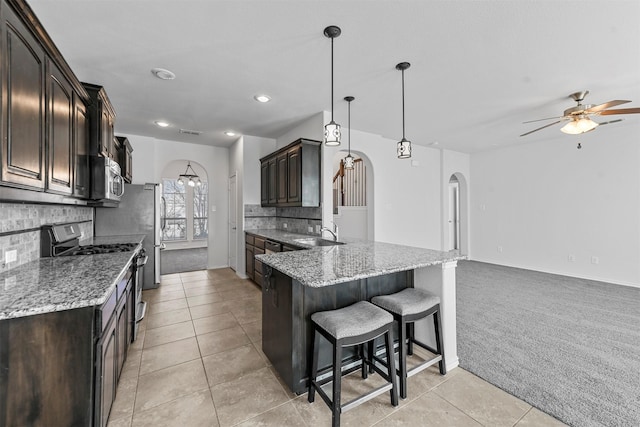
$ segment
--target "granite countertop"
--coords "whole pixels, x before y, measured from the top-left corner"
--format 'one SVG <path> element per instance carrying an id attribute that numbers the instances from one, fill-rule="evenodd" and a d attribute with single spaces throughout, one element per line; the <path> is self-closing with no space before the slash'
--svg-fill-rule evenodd
<path id="1" fill-rule="evenodd" d="M 54 258 L 42 258 L 25 264 L 0 274 L 0 320 L 27 316 L 84 307 L 101 305 L 110 296 L 118 281 L 125 273 L 137 251 L 101 254 L 66 256 Z M 141 243 L 144 238 L 143 234 L 133 236 L 118 236 L 98 237 L 82 242 L 82 244 Z"/>
<path id="2" fill-rule="evenodd" d="M 259 255 L 255 257 L 265 264 L 280 271 L 298 281 L 304 286 L 315 287 L 322 287 L 355 280 L 435 265 L 467 258 L 456 251 L 447 252 L 387 243 L 348 239 L 339 239 L 344 245 L 313 247 L 308 250 L 276 253 L 267 255 Z M 312 236 L 283 232 L 279 230 L 247 230 L 247 232 L 301 247 L 306 246 L 294 240 Z"/>
<path id="3" fill-rule="evenodd" d="M 297 233 L 274 229 L 250 229 L 244 231 L 247 233 L 258 235 L 267 239 L 276 241 L 294 246 L 308 248 L 312 248 L 312 246 L 301 243 L 296 241 L 296 239 L 302 239 L 315 237 L 318 238 L 321 236 L 317 235 L 313 235 Z"/>

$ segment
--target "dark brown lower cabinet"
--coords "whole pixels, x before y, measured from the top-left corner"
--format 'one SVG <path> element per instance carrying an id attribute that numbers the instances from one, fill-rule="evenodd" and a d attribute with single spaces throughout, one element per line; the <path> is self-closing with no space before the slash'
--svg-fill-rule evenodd
<path id="1" fill-rule="evenodd" d="M 247 275 L 250 279 L 254 280 L 254 248 L 252 245 L 246 244 L 245 249 L 245 271 Z"/>
<path id="2" fill-rule="evenodd" d="M 4 320 L 0 321 L 0 426 L 93 426 L 93 408 L 94 334 L 94 307 L 76 309 Z"/>
<path id="3" fill-rule="evenodd" d="M 111 320 L 97 347 L 97 354 L 100 355 L 96 368 L 97 386 L 96 388 L 97 394 L 100 398 L 96 400 L 96 421 L 98 426 L 106 426 L 112 405 L 115 398 L 116 387 L 117 351 L 117 323 L 114 315 Z"/>
<path id="4" fill-rule="evenodd" d="M 130 270 L 119 282 L 112 296 L 98 311 L 97 319 L 102 319 L 102 325 L 98 324 L 97 330 L 103 331 L 99 337 L 95 351 L 97 356 L 95 374 L 95 425 L 102 427 L 106 426 L 115 397 L 118 381 L 126 358 L 132 335 L 131 326 L 131 318 L 133 299 L 133 277 Z"/>
<path id="5" fill-rule="evenodd" d="M 117 388 L 118 377 L 124 363 L 131 338 L 130 317 L 133 296 L 131 275 L 129 271 L 119 282 L 113 293 L 102 306 L 81 308 L 4 320 L 0 320 L 0 426 L 106 426 Z"/>

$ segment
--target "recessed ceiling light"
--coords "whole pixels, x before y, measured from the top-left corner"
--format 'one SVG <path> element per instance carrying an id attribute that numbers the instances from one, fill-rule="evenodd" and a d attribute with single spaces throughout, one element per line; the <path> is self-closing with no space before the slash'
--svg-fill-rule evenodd
<path id="1" fill-rule="evenodd" d="M 162 127 L 168 127 L 169 125 L 170 124 L 164 121 L 156 121 L 154 122 L 157 126 Z"/>
<path id="2" fill-rule="evenodd" d="M 151 73 L 156 77 L 163 80 L 172 80 L 176 78 L 176 75 L 172 72 L 168 70 L 160 68 L 153 68 L 152 70 L 151 68 Z"/>
<path id="3" fill-rule="evenodd" d="M 231 131 L 225 131 L 224 134 L 228 136 L 235 136 L 236 134 L 235 132 Z"/>
<path id="4" fill-rule="evenodd" d="M 254 98 L 257 101 L 261 103 L 265 103 L 270 101 L 272 99 L 268 96 L 263 94 L 258 94 L 260 95 L 255 95 Z"/>

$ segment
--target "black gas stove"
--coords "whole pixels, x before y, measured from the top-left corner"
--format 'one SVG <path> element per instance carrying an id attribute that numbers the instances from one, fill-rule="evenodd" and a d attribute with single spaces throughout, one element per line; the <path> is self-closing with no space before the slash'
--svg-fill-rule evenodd
<path id="1" fill-rule="evenodd" d="M 120 252 L 129 252 L 133 250 L 138 246 L 137 243 L 121 243 L 90 245 L 79 245 L 79 241 L 81 234 L 79 224 L 75 223 L 68 223 L 64 224 L 51 224 L 42 226 L 41 237 L 41 257 L 54 257 L 76 255 L 87 255 L 102 254 Z"/>
<path id="2" fill-rule="evenodd" d="M 88 255 L 109 253 L 122 252 L 128 252 L 133 250 L 138 245 L 135 243 L 120 243 L 116 244 L 88 245 L 83 245 L 79 246 L 75 249 L 65 253 L 62 255 Z"/>

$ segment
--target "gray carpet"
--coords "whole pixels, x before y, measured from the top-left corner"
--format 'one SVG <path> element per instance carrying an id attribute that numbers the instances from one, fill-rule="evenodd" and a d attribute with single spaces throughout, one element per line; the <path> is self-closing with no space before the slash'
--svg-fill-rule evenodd
<path id="1" fill-rule="evenodd" d="M 569 425 L 579 427 L 602 426 L 640 426 L 640 289 L 471 261 L 462 261 L 457 266 L 457 325 L 460 366 Z"/>

